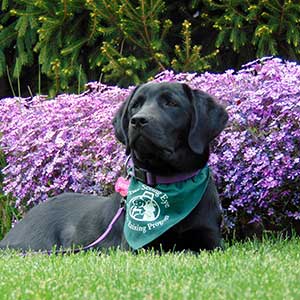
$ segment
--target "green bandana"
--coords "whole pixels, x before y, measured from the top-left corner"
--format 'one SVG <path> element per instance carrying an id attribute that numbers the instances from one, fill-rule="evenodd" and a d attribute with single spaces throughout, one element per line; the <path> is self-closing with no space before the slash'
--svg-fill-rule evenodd
<path id="1" fill-rule="evenodd" d="M 154 240 L 183 219 L 193 210 L 202 198 L 207 187 L 210 172 L 208 167 L 206 166 L 194 177 L 181 182 L 170 184 L 159 184 L 154 188 L 148 186 L 132 177 L 131 179 L 126 202 L 126 215 L 124 229 L 125 238 L 130 246 L 134 249 L 140 248 Z"/>

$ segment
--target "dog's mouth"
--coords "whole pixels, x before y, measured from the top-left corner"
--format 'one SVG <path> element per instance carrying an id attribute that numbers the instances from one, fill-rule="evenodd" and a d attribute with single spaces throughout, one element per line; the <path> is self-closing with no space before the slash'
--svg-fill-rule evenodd
<path id="1" fill-rule="evenodd" d="M 173 154 L 174 150 L 164 145 L 162 145 L 158 142 L 156 142 L 143 135 L 138 135 L 136 136 L 130 140 L 130 147 L 136 159 L 142 163 L 151 163 L 163 160 L 169 160 Z"/>

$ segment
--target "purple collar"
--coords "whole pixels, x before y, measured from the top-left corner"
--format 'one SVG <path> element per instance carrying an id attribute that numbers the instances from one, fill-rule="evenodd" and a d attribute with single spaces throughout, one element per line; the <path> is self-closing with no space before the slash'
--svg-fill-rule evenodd
<path id="1" fill-rule="evenodd" d="M 197 170 L 192 172 L 182 173 L 172 176 L 162 176 L 156 175 L 144 169 L 134 166 L 132 161 L 130 158 L 126 164 L 129 168 L 128 175 L 133 176 L 138 180 L 149 186 L 153 186 L 157 184 L 170 184 L 175 183 L 189 179 L 193 177 L 198 174 L 200 170 Z"/>

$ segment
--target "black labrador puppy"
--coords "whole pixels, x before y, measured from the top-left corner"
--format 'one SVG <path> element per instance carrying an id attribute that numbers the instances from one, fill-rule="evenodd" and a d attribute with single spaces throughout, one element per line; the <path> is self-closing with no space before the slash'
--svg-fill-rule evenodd
<path id="1" fill-rule="evenodd" d="M 177 83 L 148 83 L 137 87 L 119 109 L 116 114 L 113 122 L 117 139 L 125 145 L 127 153 L 131 155 L 133 168 L 137 170 L 145 170 L 153 177 L 179 178 L 184 174 L 196 172 L 206 166 L 209 156 L 209 144 L 225 127 L 228 117 L 224 108 L 211 96 L 199 90 L 193 90 L 185 84 Z M 105 197 L 72 193 L 64 193 L 36 206 L 29 211 L 22 220 L 13 227 L 0 243 L 0 249 L 11 248 L 23 250 L 50 250 L 54 247 L 63 249 L 85 246 L 97 239 L 105 230 L 120 206 L 122 198 L 118 193 Z M 201 200 L 187 216 L 156 238 L 143 247 L 161 250 L 185 250 L 198 251 L 202 249 L 210 250 L 220 246 L 221 240 L 220 228 L 222 212 L 215 184 L 210 175 L 207 187 Z M 94 247 L 98 250 L 117 247 L 124 249 L 130 248 L 124 236 L 125 215 L 123 214 L 114 225 L 111 231 L 104 241 Z M 151 186 L 155 188 L 153 181 Z"/>

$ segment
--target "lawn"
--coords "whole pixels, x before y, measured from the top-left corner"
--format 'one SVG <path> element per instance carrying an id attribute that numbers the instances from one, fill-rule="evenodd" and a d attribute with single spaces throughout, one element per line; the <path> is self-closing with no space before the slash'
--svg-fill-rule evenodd
<path id="1" fill-rule="evenodd" d="M 262 243 L 257 241 L 238 243 L 226 247 L 225 251 L 203 252 L 198 256 L 185 253 L 159 255 L 152 253 L 146 253 L 142 252 L 136 255 L 126 252 L 115 251 L 108 254 L 99 255 L 93 252 L 64 256 L 30 255 L 22 257 L 13 253 L 0 253 L 0 299 L 40 299 L 44 300 L 49 299 L 90 299 L 164 299 L 168 300 L 177 299 L 227 299 L 300 299 L 300 238 L 293 238 L 290 240 L 276 239 L 267 239 Z"/>

